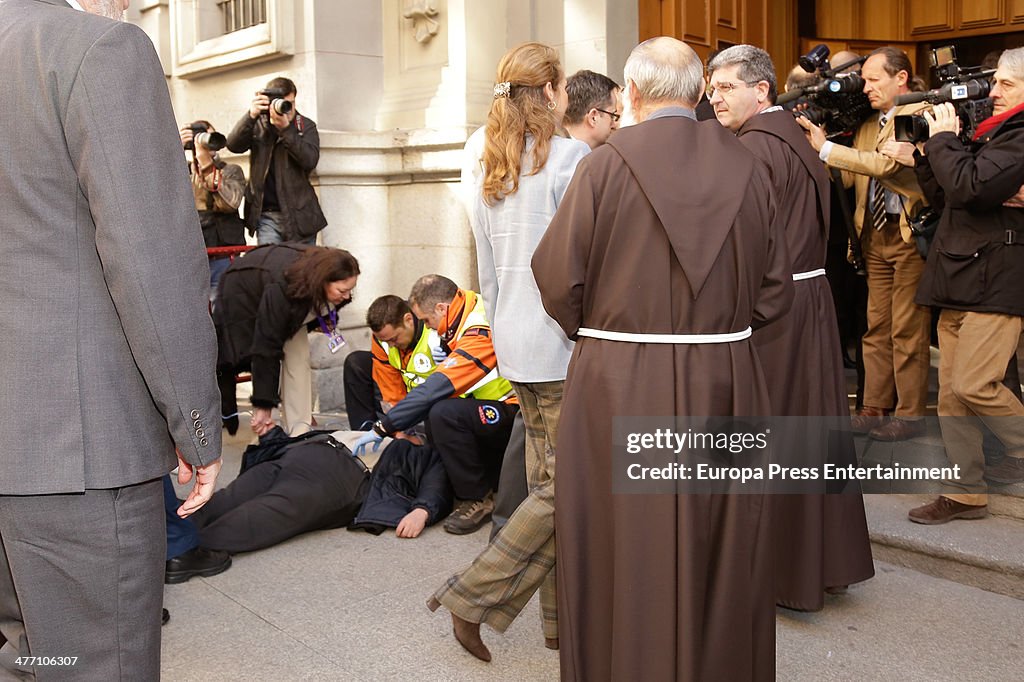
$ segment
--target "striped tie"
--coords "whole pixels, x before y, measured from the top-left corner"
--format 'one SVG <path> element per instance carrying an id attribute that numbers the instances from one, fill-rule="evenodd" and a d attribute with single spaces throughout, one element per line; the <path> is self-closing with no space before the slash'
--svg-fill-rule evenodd
<path id="1" fill-rule="evenodd" d="M 881 230 L 884 225 L 886 220 L 885 201 L 885 191 L 883 186 L 878 179 L 873 179 L 873 188 L 871 200 L 872 224 L 875 230 Z M 881 116 L 879 120 L 880 128 L 885 126 L 886 120 L 885 116 Z"/>

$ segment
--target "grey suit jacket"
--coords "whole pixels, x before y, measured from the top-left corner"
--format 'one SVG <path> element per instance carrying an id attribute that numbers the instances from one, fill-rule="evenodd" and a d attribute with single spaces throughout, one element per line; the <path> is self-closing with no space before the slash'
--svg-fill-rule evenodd
<path id="1" fill-rule="evenodd" d="M 0 40 L 4 109 L 0 135 L 0 494 L 41 494 L 123 486 L 159 477 L 174 466 L 174 445 L 193 464 L 205 464 L 220 456 L 221 430 L 215 374 L 215 337 L 207 309 L 208 263 L 164 76 L 150 39 L 137 27 L 71 9 L 63 0 L 0 0 Z"/>

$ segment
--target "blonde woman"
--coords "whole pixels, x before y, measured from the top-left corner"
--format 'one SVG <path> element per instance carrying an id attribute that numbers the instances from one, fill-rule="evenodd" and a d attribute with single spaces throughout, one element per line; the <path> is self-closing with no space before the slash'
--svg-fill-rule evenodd
<path id="1" fill-rule="evenodd" d="M 488 116 L 479 177 L 471 212 L 481 291 L 492 326 L 500 372 L 514 384 L 526 426 L 526 460 L 529 495 L 486 549 L 465 572 L 452 576 L 427 604 L 433 610 L 443 605 L 451 611 L 455 635 L 464 648 L 483 661 L 490 661 L 490 653 L 478 634 L 481 622 L 503 633 L 539 587 L 541 591 L 542 623 L 546 646 L 558 648 L 555 590 L 554 498 L 555 446 L 563 384 L 573 345 L 543 309 L 530 265 L 533 252 L 547 228 L 581 158 L 589 152 L 587 144 L 556 135 L 568 104 L 564 74 L 557 50 L 539 43 L 525 43 L 509 51 L 499 63 L 492 107 Z"/>

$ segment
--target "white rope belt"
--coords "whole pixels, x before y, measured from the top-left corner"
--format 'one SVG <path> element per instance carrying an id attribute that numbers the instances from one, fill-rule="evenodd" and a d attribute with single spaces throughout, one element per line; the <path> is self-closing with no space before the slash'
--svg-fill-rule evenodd
<path id="1" fill-rule="evenodd" d="M 738 332 L 717 334 L 652 334 L 621 332 L 581 328 L 577 332 L 579 336 L 615 341 L 638 343 L 683 344 L 704 344 L 727 343 L 743 340 L 751 337 L 752 333 L 751 327 Z"/>
<path id="2" fill-rule="evenodd" d="M 815 270 L 793 274 L 792 277 L 793 281 L 800 281 L 826 275 L 826 272 L 824 268 L 820 268 Z"/>

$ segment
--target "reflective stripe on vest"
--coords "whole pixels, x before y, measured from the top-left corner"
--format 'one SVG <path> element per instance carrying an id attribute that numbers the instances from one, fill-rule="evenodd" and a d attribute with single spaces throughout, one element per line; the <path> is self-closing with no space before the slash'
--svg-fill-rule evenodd
<path id="1" fill-rule="evenodd" d="M 389 364 L 398 370 L 401 374 L 407 390 L 411 391 L 414 387 L 423 383 L 426 379 L 436 369 L 436 364 L 433 358 L 429 341 L 432 332 L 424 324 L 423 331 L 409 356 L 408 362 L 403 368 L 401 360 L 401 353 L 397 347 L 381 342 L 381 346 L 387 353 Z"/>
<path id="2" fill-rule="evenodd" d="M 514 395 L 511 384 L 505 379 L 499 376 L 497 369 L 493 369 L 460 397 L 471 397 L 480 400 L 502 401 Z M 472 292 L 475 296 L 475 303 L 469 314 L 464 315 L 455 335 L 455 339 L 460 339 L 467 329 L 474 327 L 485 327 L 490 331 L 490 325 L 487 319 L 484 304 L 481 297 L 473 292 L 467 291 L 467 306 L 468 302 L 468 294 Z"/>

